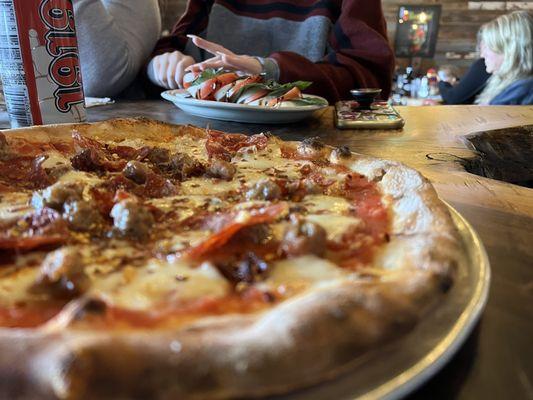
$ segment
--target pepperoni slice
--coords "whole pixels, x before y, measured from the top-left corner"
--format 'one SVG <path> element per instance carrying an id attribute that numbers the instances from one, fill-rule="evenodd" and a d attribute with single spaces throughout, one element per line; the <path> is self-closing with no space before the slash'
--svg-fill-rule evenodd
<path id="1" fill-rule="evenodd" d="M 4 227 L 5 234 L 0 235 L 0 251 L 4 250 L 11 251 L 28 251 L 43 247 L 62 245 L 69 239 L 69 234 L 66 222 L 62 220 L 58 212 L 51 209 L 45 208 L 41 211 L 28 215 L 22 220 L 22 224 L 15 223 L 13 227 Z M 19 229 L 19 226 L 24 226 L 23 230 Z"/>
<path id="2" fill-rule="evenodd" d="M 289 211 L 288 203 L 283 202 L 256 209 L 249 210 L 238 212 L 234 212 L 228 215 L 228 223 L 224 224 L 218 231 L 196 246 L 187 249 L 183 255 L 188 258 L 198 258 L 223 246 L 235 235 L 244 228 L 259 224 L 272 222 L 282 215 Z"/>
<path id="3" fill-rule="evenodd" d="M 208 138 L 206 142 L 206 148 L 209 158 L 220 158 L 230 162 L 232 156 L 241 148 L 255 146 L 259 150 L 264 149 L 268 143 L 268 137 L 263 134 L 258 134 L 249 136 L 242 134 L 234 134 L 226 133 L 214 130 L 210 130 L 208 133 Z"/>

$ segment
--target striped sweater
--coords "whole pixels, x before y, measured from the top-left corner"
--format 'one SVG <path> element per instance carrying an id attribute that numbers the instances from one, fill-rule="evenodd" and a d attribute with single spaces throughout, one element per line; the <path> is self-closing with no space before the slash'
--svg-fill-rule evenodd
<path id="1" fill-rule="evenodd" d="M 274 62 L 277 78 L 282 83 L 298 80 L 306 80 L 314 82 L 307 92 L 324 96 L 331 102 L 350 97 L 349 89 L 361 87 L 381 87 L 385 98 L 389 95 L 394 64 L 394 57 L 386 37 L 386 25 L 379 0 L 189 0 L 186 10 L 173 28 L 170 35 L 159 40 L 153 55 L 178 50 L 193 56 L 198 62 L 211 56 L 196 48 L 188 41 L 187 34 L 194 34 L 220 44 L 236 53 L 262 57 Z"/>

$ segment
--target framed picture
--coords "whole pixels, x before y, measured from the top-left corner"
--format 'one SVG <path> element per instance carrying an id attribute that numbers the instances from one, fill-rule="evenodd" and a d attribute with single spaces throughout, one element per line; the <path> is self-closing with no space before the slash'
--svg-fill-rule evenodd
<path id="1" fill-rule="evenodd" d="M 398 22 L 395 37 L 395 53 L 397 57 L 419 57 L 430 58 L 434 56 L 438 33 L 441 5 L 400 5 L 398 11 Z"/>

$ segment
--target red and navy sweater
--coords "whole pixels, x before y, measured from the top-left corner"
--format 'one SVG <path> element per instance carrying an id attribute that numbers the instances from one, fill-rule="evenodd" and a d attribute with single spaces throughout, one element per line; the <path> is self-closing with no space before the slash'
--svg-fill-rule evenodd
<path id="1" fill-rule="evenodd" d="M 363 87 L 378 87 L 383 89 L 383 97 L 387 97 L 390 91 L 394 61 L 393 53 L 387 41 L 385 21 L 380 0 L 189 0 L 186 10 L 172 30 L 170 36 L 160 39 L 154 52 L 154 56 L 169 51 L 178 50 L 193 56 L 198 62 L 212 56 L 197 49 L 188 41 L 187 34 L 194 34 L 220 44 L 236 53 L 274 59 L 278 69 L 278 80 L 282 83 L 298 80 L 312 81 L 313 85 L 306 92 L 325 96 L 330 102 L 350 98 L 349 89 Z"/>

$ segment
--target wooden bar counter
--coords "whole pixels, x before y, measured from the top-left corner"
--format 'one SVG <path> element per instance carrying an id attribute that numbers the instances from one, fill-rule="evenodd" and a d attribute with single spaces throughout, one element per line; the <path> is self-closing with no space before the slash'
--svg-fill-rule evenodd
<path id="1" fill-rule="evenodd" d="M 317 136 L 330 145 L 347 145 L 353 151 L 399 161 L 417 169 L 433 182 L 441 198 L 456 208 L 478 232 L 486 248 L 490 259 L 492 278 L 488 304 L 477 327 L 458 353 L 445 368 L 409 398 L 415 399 L 436 398 L 485 399 L 533 399 L 533 189 L 475 175 L 465 171 L 462 161 L 477 156 L 465 143 L 464 136 L 476 132 L 519 126 L 533 125 L 533 106 L 463 106 L 397 107 L 406 122 L 404 130 L 372 131 L 338 130 L 334 128 L 333 113 L 331 107 L 302 123 L 286 125 L 252 125 L 203 119 L 186 114 L 169 103 L 162 101 L 120 102 L 116 104 L 88 109 L 89 121 L 120 117 L 141 116 L 179 124 L 191 124 L 231 132 L 254 133 L 268 131 L 285 139 L 299 140 L 308 136 Z M 0 112 L 0 128 L 9 128 L 6 112 Z M 531 154 L 533 129 L 525 136 Z M 533 168 L 533 159 L 529 159 L 527 168 Z M 521 153 L 519 148 L 515 156 L 520 157 Z"/>

